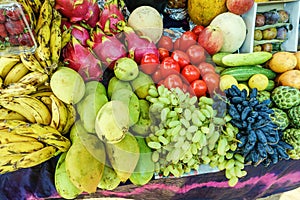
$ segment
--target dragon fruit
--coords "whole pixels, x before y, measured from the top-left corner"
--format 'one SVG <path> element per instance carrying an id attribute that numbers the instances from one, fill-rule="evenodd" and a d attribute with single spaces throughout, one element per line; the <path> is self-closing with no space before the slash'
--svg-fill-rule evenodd
<path id="1" fill-rule="evenodd" d="M 135 32 L 131 27 L 125 26 L 123 28 L 125 36 L 125 41 L 127 45 L 127 48 L 129 52 L 130 57 L 132 57 L 139 65 L 143 56 L 144 55 L 148 53 L 152 53 L 158 56 L 159 58 L 159 54 L 158 49 L 155 44 L 155 43 L 151 41 L 152 40 L 144 36 L 140 36 L 135 33 Z"/>
<path id="2" fill-rule="evenodd" d="M 88 30 L 85 28 L 79 25 L 75 24 L 71 26 L 72 30 L 71 32 L 72 36 L 76 38 L 81 44 L 82 45 L 86 47 L 87 47 L 87 40 L 90 39 L 90 35 Z"/>
<path id="3" fill-rule="evenodd" d="M 103 72 L 102 70 L 100 60 L 96 59 L 92 52 L 86 47 L 82 46 L 78 40 L 74 37 L 72 37 L 72 39 L 63 50 L 62 53 L 63 59 L 64 57 L 64 62 L 68 63 L 68 67 L 69 67 L 77 71 L 86 81 L 91 80 L 101 80 Z"/>
<path id="4" fill-rule="evenodd" d="M 122 31 L 122 27 L 126 24 L 124 16 L 118 6 L 118 0 L 110 0 L 105 4 L 103 9 L 101 11 L 100 15 L 100 19 L 98 22 L 98 23 L 100 27 L 104 32 L 105 34 L 110 35 L 114 35 L 121 32 Z"/>
<path id="5" fill-rule="evenodd" d="M 55 9 L 57 9 L 61 14 L 70 19 L 70 22 L 74 23 L 77 22 L 82 21 L 87 23 L 88 21 L 91 28 L 95 21 L 99 21 L 99 19 L 100 7 L 98 12 L 96 6 L 99 7 L 96 1 L 97 0 L 71 0 L 73 1 L 67 0 L 56 0 Z"/>
<path id="6" fill-rule="evenodd" d="M 87 44 L 91 47 L 93 51 L 106 67 L 107 67 L 113 70 L 115 61 L 119 59 L 120 58 L 125 57 L 127 56 L 127 52 L 124 44 L 119 41 L 115 36 L 102 36 L 101 40 L 100 42 L 96 42 L 89 40 L 88 39 Z"/>

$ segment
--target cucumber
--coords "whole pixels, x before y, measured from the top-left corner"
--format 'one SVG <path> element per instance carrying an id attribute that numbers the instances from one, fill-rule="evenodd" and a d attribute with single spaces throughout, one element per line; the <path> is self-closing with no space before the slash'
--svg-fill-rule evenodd
<path id="1" fill-rule="evenodd" d="M 217 53 L 212 56 L 212 60 L 215 64 L 219 66 L 226 67 L 226 65 L 222 62 L 222 58 L 227 55 L 231 54 L 232 53 L 224 52 L 219 52 Z"/>
<path id="2" fill-rule="evenodd" d="M 273 80 L 269 80 L 269 83 L 266 89 L 264 90 L 268 91 L 272 91 L 275 87 L 275 81 Z"/>
<path id="3" fill-rule="evenodd" d="M 226 55 L 222 58 L 222 61 L 224 65 L 231 66 L 253 65 L 262 64 L 272 58 L 272 53 L 263 51 L 259 52 L 245 53 L 237 53 Z"/>
<path id="4" fill-rule="evenodd" d="M 226 75 L 230 75 L 234 76 L 237 80 L 238 81 L 248 81 L 248 80 L 252 75 L 257 74 L 263 74 L 267 76 L 269 80 L 275 79 L 276 75 L 276 73 L 269 69 L 263 68 L 255 65 L 253 66 L 241 66 L 229 68 L 227 68 L 221 72 L 221 76 Z"/>

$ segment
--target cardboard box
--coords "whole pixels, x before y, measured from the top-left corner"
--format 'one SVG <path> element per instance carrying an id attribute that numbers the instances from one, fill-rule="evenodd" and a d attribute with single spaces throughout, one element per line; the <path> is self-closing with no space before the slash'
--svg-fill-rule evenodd
<path id="1" fill-rule="evenodd" d="M 287 36 L 288 39 L 282 43 L 281 47 L 281 51 L 288 51 L 293 52 L 297 51 L 298 44 L 299 26 L 300 1 L 269 1 L 271 2 L 258 3 L 254 3 L 254 4 L 250 11 L 243 15 L 242 16 L 245 22 L 247 29 L 247 33 L 246 38 L 243 44 L 239 50 L 239 52 L 253 52 L 254 42 L 254 35 L 255 25 L 256 13 L 261 12 L 269 11 L 275 9 L 279 10 L 282 9 L 286 10 L 290 14 L 289 21 L 291 25 L 291 30 L 288 31 Z"/>

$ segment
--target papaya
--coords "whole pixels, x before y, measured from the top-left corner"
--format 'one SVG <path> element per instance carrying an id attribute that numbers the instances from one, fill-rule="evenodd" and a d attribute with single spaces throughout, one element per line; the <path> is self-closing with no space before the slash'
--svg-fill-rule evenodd
<path id="1" fill-rule="evenodd" d="M 187 8 L 188 8 L 188 13 L 190 18 L 195 24 L 199 25 L 208 26 L 213 19 L 218 15 L 227 11 L 226 2 L 226 0 L 189 0 Z"/>

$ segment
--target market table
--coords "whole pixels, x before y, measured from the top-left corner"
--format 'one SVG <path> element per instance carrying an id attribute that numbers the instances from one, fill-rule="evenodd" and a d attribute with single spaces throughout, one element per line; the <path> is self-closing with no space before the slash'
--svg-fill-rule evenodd
<path id="1" fill-rule="evenodd" d="M 179 178 L 166 178 L 153 180 L 141 187 L 126 183 L 111 191 L 98 190 L 95 194 L 83 194 L 77 197 L 79 198 L 112 197 L 118 197 L 136 199 L 145 199 L 149 200 L 154 199 L 215 199 L 255 199 L 291 190 L 300 187 L 300 160 L 291 160 L 285 161 L 283 160 L 274 165 L 266 167 L 260 165 L 256 167 L 252 166 L 246 166 L 247 176 L 241 178 L 235 187 L 228 187 L 227 180 L 224 175 L 224 171 Z M 35 167 L 21 170 L 11 173 L 5 174 L 0 176 L 0 200 L 20 200 L 24 199 L 28 200 L 43 199 L 61 199 L 56 192 L 53 181 L 54 167 L 57 160 L 56 158 Z"/>

